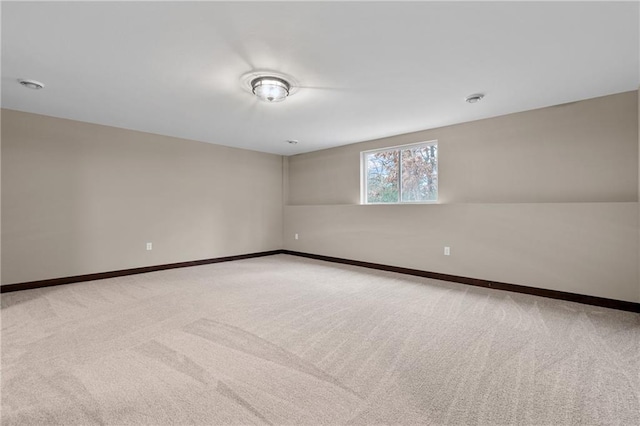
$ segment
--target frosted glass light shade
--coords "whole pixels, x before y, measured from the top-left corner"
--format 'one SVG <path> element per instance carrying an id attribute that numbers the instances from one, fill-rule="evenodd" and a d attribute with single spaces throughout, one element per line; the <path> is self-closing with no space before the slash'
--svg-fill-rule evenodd
<path id="1" fill-rule="evenodd" d="M 290 85 L 286 81 L 276 77 L 260 77 L 255 79 L 251 83 L 253 93 L 260 99 L 267 102 L 279 102 L 284 100 L 289 94 Z"/>

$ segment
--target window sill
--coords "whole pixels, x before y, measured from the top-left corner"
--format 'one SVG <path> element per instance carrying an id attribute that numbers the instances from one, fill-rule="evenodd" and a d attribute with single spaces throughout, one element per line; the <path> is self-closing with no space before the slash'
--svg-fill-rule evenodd
<path id="1" fill-rule="evenodd" d="M 426 205 L 439 204 L 439 203 L 436 199 L 435 201 L 431 201 L 411 202 L 407 202 L 385 203 L 362 203 L 362 202 L 359 204 L 365 206 L 370 205 L 377 205 L 375 206 L 384 205 Z"/>

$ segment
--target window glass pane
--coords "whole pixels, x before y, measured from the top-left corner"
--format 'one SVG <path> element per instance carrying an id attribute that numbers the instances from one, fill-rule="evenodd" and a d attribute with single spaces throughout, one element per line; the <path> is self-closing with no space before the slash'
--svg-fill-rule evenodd
<path id="1" fill-rule="evenodd" d="M 399 186 L 398 182 L 399 160 L 399 150 L 388 151 L 364 154 L 367 168 L 367 203 L 395 203 L 399 202 Z"/>
<path id="2" fill-rule="evenodd" d="M 437 163 L 437 145 L 431 145 L 406 149 L 402 149 L 402 202 L 412 202 L 437 201 L 438 176 Z"/>

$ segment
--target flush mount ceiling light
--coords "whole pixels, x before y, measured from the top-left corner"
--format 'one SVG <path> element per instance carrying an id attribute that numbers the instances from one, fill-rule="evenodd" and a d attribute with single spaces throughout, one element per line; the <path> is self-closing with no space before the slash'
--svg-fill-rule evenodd
<path id="1" fill-rule="evenodd" d="M 280 102 L 296 94 L 300 87 L 299 83 L 293 76 L 277 71 L 269 69 L 255 69 L 244 74 L 240 78 L 240 83 L 241 87 L 245 92 L 250 93 L 266 103 L 273 103 Z"/>
<path id="2" fill-rule="evenodd" d="M 18 79 L 19 84 L 20 84 L 25 87 L 30 89 L 37 90 L 44 88 L 44 84 L 40 82 L 34 80 L 22 79 Z"/>
<path id="3" fill-rule="evenodd" d="M 484 94 L 478 93 L 477 94 L 473 94 L 466 97 L 465 99 L 467 103 L 476 103 L 480 101 L 484 98 Z"/>
<path id="4" fill-rule="evenodd" d="M 261 100 L 268 102 L 279 102 L 284 100 L 289 94 L 291 86 L 287 81 L 281 78 L 272 76 L 262 76 L 252 80 L 251 83 L 252 92 Z"/>

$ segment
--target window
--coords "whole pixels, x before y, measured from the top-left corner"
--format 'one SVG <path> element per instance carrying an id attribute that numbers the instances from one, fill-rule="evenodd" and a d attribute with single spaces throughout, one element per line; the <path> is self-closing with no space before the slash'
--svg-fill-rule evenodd
<path id="1" fill-rule="evenodd" d="M 392 203 L 425 203 L 437 201 L 438 187 L 437 141 L 362 152 L 362 186 L 362 203 L 367 204 Z"/>

